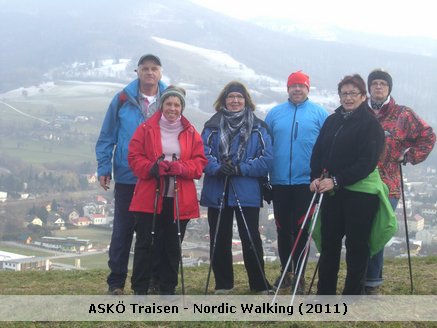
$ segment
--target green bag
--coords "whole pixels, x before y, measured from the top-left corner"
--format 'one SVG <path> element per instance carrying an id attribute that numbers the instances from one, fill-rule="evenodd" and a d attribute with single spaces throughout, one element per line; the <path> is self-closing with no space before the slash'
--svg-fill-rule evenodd
<path id="1" fill-rule="evenodd" d="M 397 232 L 398 226 L 396 217 L 388 197 L 388 189 L 380 177 L 378 169 L 375 169 L 369 176 L 352 185 L 346 186 L 345 188 L 352 191 L 362 192 L 379 195 L 379 206 L 373 223 L 369 241 L 370 252 L 370 256 L 374 255 L 384 248 L 386 244 L 395 234 Z M 321 250 L 321 222 L 320 218 L 321 212 L 320 210 L 313 233 L 312 237 L 320 253 Z M 311 220 L 315 220 L 314 216 Z"/>

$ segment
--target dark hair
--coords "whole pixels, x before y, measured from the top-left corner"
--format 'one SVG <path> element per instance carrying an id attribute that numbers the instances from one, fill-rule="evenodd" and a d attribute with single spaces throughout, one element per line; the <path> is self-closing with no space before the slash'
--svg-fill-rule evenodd
<path id="1" fill-rule="evenodd" d="M 224 106 L 225 108 L 227 94 L 231 93 L 228 91 L 232 88 L 233 90 L 235 87 L 241 90 L 242 90 L 242 95 L 244 96 L 245 100 L 245 107 L 247 107 L 254 111 L 256 106 L 253 102 L 251 97 L 245 85 L 238 81 L 231 81 L 223 88 L 218 97 L 215 101 L 214 104 L 214 108 L 217 112 L 220 111 Z"/>
<path id="2" fill-rule="evenodd" d="M 338 87 L 338 93 L 340 96 L 340 91 L 343 86 L 347 84 L 351 84 L 357 88 L 358 88 L 360 92 L 362 95 L 366 95 L 366 86 L 365 82 L 362 77 L 358 74 L 354 74 L 352 75 L 348 75 L 346 76 L 339 82 Z"/>

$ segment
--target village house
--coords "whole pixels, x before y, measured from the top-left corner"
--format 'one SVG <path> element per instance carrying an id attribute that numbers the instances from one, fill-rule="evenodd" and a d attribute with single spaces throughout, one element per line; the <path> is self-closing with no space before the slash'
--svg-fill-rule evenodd
<path id="1" fill-rule="evenodd" d="M 109 218 L 104 214 L 94 214 L 90 215 L 91 224 L 96 225 L 105 225 L 109 224 Z"/>
<path id="2" fill-rule="evenodd" d="M 26 256 L 18 254 L 2 251 L 0 251 L 0 270 L 20 271 L 35 270 L 41 270 L 48 271 L 50 268 L 50 261 L 51 260 L 33 256 Z"/>
<path id="3" fill-rule="evenodd" d="M 92 222 L 91 222 L 90 218 L 86 217 L 79 217 L 77 218 L 71 219 L 70 222 L 73 225 L 79 227 L 85 227 L 89 226 Z"/>

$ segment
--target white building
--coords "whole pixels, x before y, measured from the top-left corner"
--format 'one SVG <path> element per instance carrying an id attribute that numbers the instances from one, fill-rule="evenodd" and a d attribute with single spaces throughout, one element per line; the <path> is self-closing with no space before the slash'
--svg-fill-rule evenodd
<path id="1" fill-rule="evenodd" d="M 50 268 L 50 260 L 39 257 L 31 256 L 26 256 L 19 254 L 12 253 L 3 251 L 0 251 L 0 270 L 22 271 L 29 270 L 41 270 L 48 271 Z"/>

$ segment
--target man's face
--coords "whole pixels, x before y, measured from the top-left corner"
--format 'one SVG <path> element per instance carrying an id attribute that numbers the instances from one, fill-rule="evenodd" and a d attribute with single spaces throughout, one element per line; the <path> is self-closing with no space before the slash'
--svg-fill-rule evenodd
<path id="1" fill-rule="evenodd" d="M 297 104 L 301 103 L 306 100 L 309 92 L 308 88 L 303 84 L 293 84 L 288 87 L 289 100 L 290 99 L 293 103 Z"/>
<path id="2" fill-rule="evenodd" d="M 162 76 L 162 74 L 161 67 L 155 63 L 156 62 L 149 60 L 147 60 L 138 66 L 137 71 L 137 75 L 140 81 L 141 86 L 142 85 L 157 85 Z"/>
<path id="3" fill-rule="evenodd" d="M 379 102 L 384 102 L 387 98 L 389 94 L 389 87 L 388 83 L 384 80 L 380 79 L 376 79 L 371 82 L 370 87 L 370 95 L 372 99 L 373 100 Z"/>

